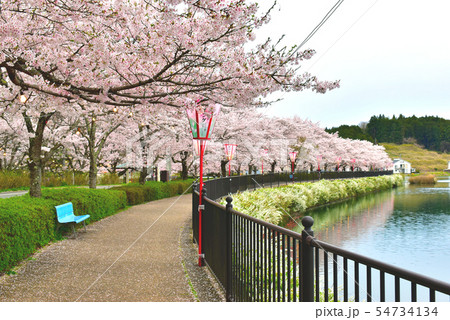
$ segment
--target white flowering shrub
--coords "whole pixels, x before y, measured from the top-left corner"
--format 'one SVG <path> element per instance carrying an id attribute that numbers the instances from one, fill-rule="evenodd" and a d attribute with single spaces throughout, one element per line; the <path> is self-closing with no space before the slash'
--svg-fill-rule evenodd
<path id="1" fill-rule="evenodd" d="M 233 195 L 233 209 L 268 222 L 279 225 L 284 224 L 287 220 L 288 216 L 305 211 L 309 208 L 380 190 L 392 188 L 404 183 L 402 175 L 388 175 L 390 176 L 370 177 L 354 179 L 334 180 L 322 180 L 312 183 L 298 183 L 290 185 L 273 188 L 263 188 L 252 191 L 247 191 Z M 225 204 L 225 200 L 222 200 L 222 204 Z"/>

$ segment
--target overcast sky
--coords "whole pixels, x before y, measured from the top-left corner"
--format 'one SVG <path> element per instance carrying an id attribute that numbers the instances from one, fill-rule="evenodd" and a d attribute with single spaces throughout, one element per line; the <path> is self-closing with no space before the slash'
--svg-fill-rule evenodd
<path id="1" fill-rule="evenodd" d="M 265 112 L 269 114 L 283 116 L 297 115 L 304 119 L 319 122 L 321 127 L 331 127 L 343 124 L 356 125 L 363 121 L 368 121 L 372 115 L 383 114 L 390 117 L 394 115 L 417 116 L 434 115 L 450 119 L 450 4 L 448 0 L 430 0 L 426 1 L 410 0 L 345 0 L 332 16 L 302 49 L 311 48 L 317 51 L 316 55 L 304 64 L 301 70 L 310 72 L 323 80 L 341 80 L 341 87 L 323 95 L 307 91 L 274 95 L 283 97 L 283 101 L 276 103 Z M 258 30 L 256 41 L 260 42 L 269 36 L 277 39 L 285 33 L 284 45 L 300 44 L 338 0 L 278 0 L 270 23 Z M 267 8 L 274 2 L 271 0 L 257 0 L 261 8 Z"/>

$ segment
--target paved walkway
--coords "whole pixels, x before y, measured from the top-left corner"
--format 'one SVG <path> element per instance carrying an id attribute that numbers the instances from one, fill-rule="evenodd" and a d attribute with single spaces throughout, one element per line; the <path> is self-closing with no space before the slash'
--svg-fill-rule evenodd
<path id="1" fill-rule="evenodd" d="M 212 288 L 212 282 L 205 268 L 195 267 L 196 255 L 191 236 L 190 227 L 191 194 L 183 196 L 160 200 L 137 206 L 87 226 L 87 233 L 80 229 L 77 237 L 55 243 L 43 249 L 20 267 L 15 275 L 5 275 L 0 278 L 0 301 L 219 301 L 223 298 Z"/>

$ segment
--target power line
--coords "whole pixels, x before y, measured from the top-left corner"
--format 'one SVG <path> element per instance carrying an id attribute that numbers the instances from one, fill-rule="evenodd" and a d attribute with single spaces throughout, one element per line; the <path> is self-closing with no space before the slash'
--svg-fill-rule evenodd
<path id="1" fill-rule="evenodd" d="M 345 30 L 333 44 L 329 47 L 328 48 L 308 69 L 309 70 L 335 45 L 340 39 L 344 37 L 344 35 L 360 21 L 372 8 L 378 1 L 379 0 L 375 0 L 375 2 L 363 12 L 361 16 L 350 25 L 347 30 Z"/>
<path id="2" fill-rule="evenodd" d="M 291 55 L 291 56 L 303 46 L 319 29 L 329 18 L 333 14 L 343 1 L 343 0 L 337 2 L 329 11 L 318 25 L 314 29 L 296 49 Z M 358 19 L 353 22 L 347 30 L 343 33 L 341 35 L 319 58 L 306 70 L 308 71 L 331 49 L 338 41 L 366 15 L 379 0 L 375 0 L 373 4 L 369 7 L 366 10 Z M 266 113 L 273 107 L 274 103 L 265 109 L 263 113 Z M 281 99 L 287 92 L 283 92 L 283 93 L 279 99 Z"/>
<path id="3" fill-rule="evenodd" d="M 292 53 L 290 57 L 293 55 L 310 40 L 325 23 L 334 13 L 337 9 L 343 2 L 345 0 L 338 0 L 334 5 L 327 13 L 323 18 L 301 43 Z"/>
<path id="4" fill-rule="evenodd" d="M 314 35 L 323 25 L 333 14 L 337 9 L 343 2 L 345 0 L 339 0 L 327 13 L 324 17 L 320 22 L 311 32 L 303 41 L 299 46 L 298 48 L 302 47 L 306 42 L 310 40 Z"/>

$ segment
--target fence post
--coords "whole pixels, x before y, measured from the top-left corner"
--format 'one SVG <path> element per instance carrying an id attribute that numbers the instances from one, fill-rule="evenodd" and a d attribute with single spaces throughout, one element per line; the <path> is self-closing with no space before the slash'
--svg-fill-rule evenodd
<path id="1" fill-rule="evenodd" d="M 229 195 L 226 199 L 227 204 L 226 205 L 226 302 L 234 301 L 233 297 L 232 284 L 232 215 L 231 211 L 233 207 L 232 202 L 233 198 Z"/>
<path id="2" fill-rule="evenodd" d="M 302 232 L 301 255 L 301 277 L 300 281 L 301 291 L 301 302 L 314 302 L 314 282 L 313 251 L 314 249 L 307 243 L 307 239 L 309 236 L 313 237 L 314 233 L 311 228 L 314 222 L 313 218 L 309 216 L 305 216 L 302 220 L 302 224 L 304 228 Z"/>

